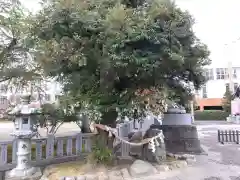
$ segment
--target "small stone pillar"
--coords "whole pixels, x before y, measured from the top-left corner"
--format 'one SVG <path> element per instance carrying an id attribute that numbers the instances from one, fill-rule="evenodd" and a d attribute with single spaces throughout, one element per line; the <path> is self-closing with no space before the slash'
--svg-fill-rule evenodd
<path id="1" fill-rule="evenodd" d="M 36 135 L 37 129 L 36 130 L 37 118 L 36 114 L 37 115 L 39 114 L 39 110 L 30 106 L 30 96 L 24 96 L 20 105 L 18 105 L 12 110 L 7 114 L 14 116 L 14 132 L 10 134 L 15 137 L 17 141 L 17 164 L 15 168 L 7 172 L 6 173 L 5 179 L 8 180 L 20 180 L 18 179 L 27 180 L 38 180 L 41 176 L 42 174 L 40 168 L 34 167 L 31 166 L 31 138 Z"/>
<path id="2" fill-rule="evenodd" d="M 161 162 L 166 160 L 166 150 L 165 146 L 164 137 L 162 130 L 153 127 L 149 127 L 151 128 L 147 130 L 143 138 L 143 139 L 147 138 L 151 138 L 156 137 L 153 142 L 149 142 L 148 144 L 143 145 L 142 150 L 142 156 L 143 160 L 147 160 L 147 161 L 155 163 L 159 163 L 160 164 Z M 152 146 L 154 147 L 151 147 Z"/>

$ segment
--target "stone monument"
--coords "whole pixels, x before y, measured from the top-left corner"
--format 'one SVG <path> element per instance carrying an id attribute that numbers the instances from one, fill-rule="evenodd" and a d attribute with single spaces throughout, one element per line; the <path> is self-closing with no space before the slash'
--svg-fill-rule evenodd
<path id="1" fill-rule="evenodd" d="M 159 129 L 155 128 L 151 128 L 147 130 L 143 138 L 143 139 L 148 138 L 158 137 L 151 141 L 147 144 L 143 145 L 142 149 L 141 158 L 141 159 L 146 160 L 149 162 L 158 163 L 160 164 L 161 162 L 166 160 L 166 151 L 164 139 L 163 131 Z"/>
<path id="2" fill-rule="evenodd" d="M 8 114 L 14 117 L 14 132 L 10 134 L 15 137 L 17 141 L 17 164 L 15 168 L 7 172 L 6 173 L 5 179 L 8 180 L 20 180 L 18 179 L 27 180 L 36 180 L 40 178 L 42 174 L 40 168 L 36 167 L 32 167 L 30 163 L 31 161 L 31 138 L 35 136 L 37 132 L 37 115 L 39 115 L 40 111 L 39 109 L 30 107 L 30 96 L 28 95 L 22 97 L 21 104 L 12 109 Z"/>
<path id="3" fill-rule="evenodd" d="M 176 153 L 193 153 L 197 154 L 202 153 L 202 148 L 201 148 L 196 126 L 192 125 L 192 118 L 191 114 L 186 113 L 185 109 L 181 109 L 177 106 L 173 106 L 175 107 L 170 107 L 166 113 L 164 115 L 163 122 L 162 120 L 162 125 L 153 125 L 152 124 L 151 129 L 159 129 L 163 131 L 166 150 L 167 152 Z"/>

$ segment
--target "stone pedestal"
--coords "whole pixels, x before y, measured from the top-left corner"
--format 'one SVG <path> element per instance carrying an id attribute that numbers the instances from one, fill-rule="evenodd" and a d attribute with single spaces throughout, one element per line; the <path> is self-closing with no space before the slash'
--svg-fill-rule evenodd
<path id="1" fill-rule="evenodd" d="M 189 113 L 184 113 L 180 114 L 174 113 L 167 113 L 165 114 L 164 115 L 164 119 L 163 117 L 162 125 L 192 125 L 192 115 Z"/>
<path id="2" fill-rule="evenodd" d="M 26 134 L 26 132 L 23 136 L 22 132 L 20 136 L 19 133 L 14 134 L 18 137 L 17 144 L 18 149 L 17 152 L 17 163 L 16 168 L 13 169 L 7 172 L 6 171 L 5 179 L 8 180 L 20 180 L 18 179 L 25 180 L 36 180 L 40 178 L 42 174 L 40 168 L 32 167 L 30 163 L 31 161 L 31 140 L 30 138 L 32 134 Z"/>
<path id="3" fill-rule="evenodd" d="M 156 125 L 152 125 L 151 128 L 157 128 L 162 130 L 165 138 L 164 142 L 165 140 L 166 151 L 172 153 L 188 153 L 199 154 L 203 152 L 203 150 L 200 145 L 200 141 L 198 138 L 197 130 L 196 126 L 178 125 L 171 125 L 173 126 L 167 125 L 158 126 Z"/>
<path id="4" fill-rule="evenodd" d="M 7 171 L 5 175 L 5 180 L 39 180 L 41 178 L 42 174 L 41 169 L 37 167 L 32 167 L 27 170 L 25 170 L 25 173 L 29 175 L 25 176 L 19 176 L 20 174 L 22 175 L 23 173 L 19 171 L 21 170 L 14 169 L 10 171 Z"/>

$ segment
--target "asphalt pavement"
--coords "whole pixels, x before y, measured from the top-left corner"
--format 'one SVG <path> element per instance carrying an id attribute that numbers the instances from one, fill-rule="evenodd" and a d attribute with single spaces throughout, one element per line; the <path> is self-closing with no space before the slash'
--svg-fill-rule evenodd
<path id="1" fill-rule="evenodd" d="M 56 134 L 56 136 L 70 136 L 76 134 L 80 132 L 80 130 L 76 123 L 64 123 L 58 130 Z M 14 124 L 11 122 L 0 122 L 0 141 L 9 141 L 13 139 L 13 138 L 10 134 L 12 133 L 14 128 Z M 38 130 L 41 135 L 43 138 L 46 134 L 46 129 L 42 128 Z"/>
<path id="2" fill-rule="evenodd" d="M 231 124 L 224 122 L 209 121 L 207 122 L 196 122 L 198 130 L 199 138 L 201 142 L 201 145 L 205 151 L 207 155 L 202 155 L 196 156 L 197 160 L 196 164 L 188 166 L 187 168 L 180 169 L 177 171 L 170 171 L 161 173 L 157 175 L 154 175 L 151 177 L 142 178 L 141 180 L 240 180 L 240 145 L 234 143 L 224 144 L 220 144 L 217 139 L 217 130 L 220 129 L 230 129 L 228 130 L 236 129 L 240 130 L 240 125 L 236 124 Z"/>
<path id="3" fill-rule="evenodd" d="M 240 130 L 240 125 L 236 124 L 232 124 L 225 121 L 195 121 L 195 123 L 194 123 L 197 127 L 198 131 L 202 131 L 207 130 L 208 132 L 212 131 L 213 132 L 217 132 L 218 129 L 229 129 L 229 128 L 233 129 Z M 0 122 L 0 141 L 6 141 L 11 140 L 14 138 L 9 134 L 14 131 L 13 130 L 14 127 L 13 122 Z M 59 129 L 56 134 L 56 136 L 62 136 L 73 135 L 80 132 L 80 130 L 76 123 L 64 123 Z M 39 130 L 39 132 L 43 138 L 45 134 L 46 136 L 46 129 L 43 128 Z"/>

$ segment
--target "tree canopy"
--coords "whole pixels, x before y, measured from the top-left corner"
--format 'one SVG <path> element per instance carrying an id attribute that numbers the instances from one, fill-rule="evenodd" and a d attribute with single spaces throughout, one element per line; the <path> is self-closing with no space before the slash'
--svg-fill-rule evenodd
<path id="1" fill-rule="evenodd" d="M 32 58 L 31 53 L 29 46 L 28 38 L 31 22 L 30 13 L 21 5 L 20 1 L 16 0 L 7 0 L 0 2 L 0 42 L 1 40 L 0 47 L 0 82 L 8 81 L 10 84 L 14 84 L 14 86 L 20 85 L 22 86 L 27 84 L 25 83 L 38 78 L 40 73 L 40 69 L 39 68 Z"/>
<path id="2" fill-rule="evenodd" d="M 175 92 L 180 91 L 186 94 L 188 92 L 182 84 L 192 83 L 197 90 L 205 81 L 203 68 L 210 63 L 209 57 L 209 52 L 206 45 L 197 38 L 192 29 L 194 21 L 191 15 L 187 12 L 182 10 L 169 0 L 85 0 L 81 1 L 71 0 L 66 1 L 62 0 L 53 0 L 45 3 L 43 10 L 34 17 L 35 22 L 32 29 L 30 38 L 34 44 L 36 61 L 41 64 L 47 76 L 56 78 L 59 82 L 63 84 L 66 95 L 72 101 L 79 104 L 83 101 L 96 105 L 103 111 L 107 111 L 117 108 L 124 108 L 132 105 L 146 95 L 150 95 L 160 93 L 157 99 L 164 94 L 166 98 L 169 92 Z"/>

